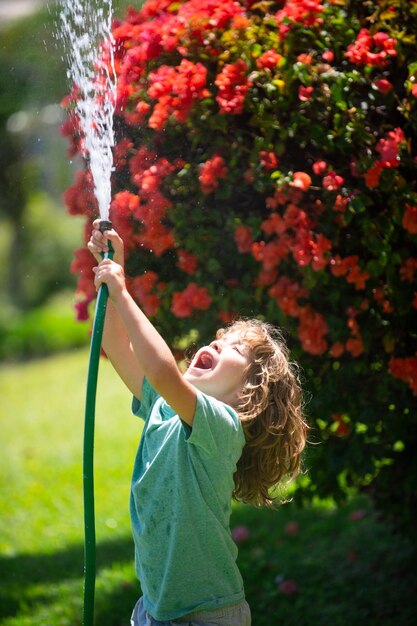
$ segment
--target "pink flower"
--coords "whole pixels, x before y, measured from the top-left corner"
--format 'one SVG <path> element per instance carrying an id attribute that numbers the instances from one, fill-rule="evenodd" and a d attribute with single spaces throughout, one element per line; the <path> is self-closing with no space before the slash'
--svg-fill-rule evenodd
<path id="1" fill-rule="evenodd" d="M 84 299 L 79 301 L 77 301 L 74 305 L 74 306 L 76 313 L 76 320 L 79 321 L 87 321 L 89 318 L 89 313 L 88 308 L 90 301 L 91 303 L 91 299 L 92 298 L 88 297 Z"/>
<path id="2" fill-rule="evenodd" d="M 284 529 L 284 533 L 289 536 L 294 536 L 298 534 L 299 532 L 299 523 L 296 521 L 290 521 L 285 525 Z"/>
<path id="3" fill-rule="evenodd" d="M 383 163 L 384 167 L 397 167 L 399 164 L 399 148 L 400 144 L 405 142 L 405 135 L 401 128 L 398 127 L 393 130 L 388 132 L 385 137 L 381 138 L 376 145 L 376 151 L 380 154 L 382 163 Z"/>
<path id="4" fill-rule="evenodd" d="M 313 171 L 316 175 L 319 175 L 324 174 L 327 168 L 327 162 L 323 160 L 322 160 L 314 162 L 312 167 Z"/>
<path id="5" fill-rule="evenodd" d="M 291 595 L 295 594 L 299 592 L 299 587 L 298 585 L 294 580 L 290 579 L 283 579 L 285 580 L 280 581 L 278 585 L 279 591 L 284 594 L 287 595 Z"/>
<path id="6" fill-rule="evenodd" d="M 334 52 L 330 50 L 326 50 L 322 55 L 323 60 L 324 60 L 329 63 L 331 63 L 334 59 Z"/>
<path id="7" fill-rule="evenodd" d="M 333 191 L 339 189 L 343 185 L 344 181 L 343 177 L 337 175 L 332 169 L 323 179 L 323 187 L 328 191 Z"/>
<path id="8" fill-rule="evenodd" d="M 350 521 L 357 521 L 363 518 L 366 514 L 366 510 L 364 509 L 355 509 L 357 510 L 353 511 L 352 512 L 349 516 Z"/>
<path id="9" fill-rule="evenodd" d="M 302 85 L 299 88 L 298 93 L 298 97 L 300 101 L 307 101 L 311 99 L 314 90 L 315 89 L 311 86 L 306 87 Z"/>
<path id="10" fill-rule="evenodd" d="M 417 98 L 417 84 L 416 84 L 412 86 L 411 92 L 412 96 Z"/>
<path id="11" fill-rule="evenodd" d="M 238 544 L 247 541 L 250 535 L 249 530 L 246 526 L 242 525 L 238 526 L 237 526 L 232 529 L 231 534 L 233 541 Z"/>

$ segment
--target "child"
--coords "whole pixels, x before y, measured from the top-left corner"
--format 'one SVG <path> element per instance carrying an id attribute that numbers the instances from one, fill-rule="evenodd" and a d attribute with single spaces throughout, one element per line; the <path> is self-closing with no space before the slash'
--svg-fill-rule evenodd
<path id="1" fill-rule="evenodd" d="M 105 282 L 110 290 L 103 339 L 103 347 L 113 365 L 134 396 L 132 410 L 145 420 L 133 471 L 130 508 L 135 550 L 136 569 L 143 593 L 132 614 L 131 626 L 164 626 L 178 624 L 225 626 L 249 626 L 251 622 L 249 605 L 245 602 L 243 582 L 236 564 L 237 549 L 231 537 L 229 525 L 232 498 L 258 505 L 271 504 L 270 490 L 285 476 L 294 476 L 299 470 L 301 453 L 306 441 L 307 426 L 302 415 L 302 398 L 295 368 L 288 360 L 288 352 L 278 332 L 267 324 L 254 320 L 241 320 L 218 332 L 214 341 L 196 353 L 185 374 L 181 374 L 168 346 L 128 293 L 123 272 L 123 244 L 115 230 L 100 232 L 96 220 L 88 247 L 100 264 L 94 269 L 96 289 Z M 107 239 L 114 247 L 114 260 L 102 260 L 101 253 L 107 250 Z"/>

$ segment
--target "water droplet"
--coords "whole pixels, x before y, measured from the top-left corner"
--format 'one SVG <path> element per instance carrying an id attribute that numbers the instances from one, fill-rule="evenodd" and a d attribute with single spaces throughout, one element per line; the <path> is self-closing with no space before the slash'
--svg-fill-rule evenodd
<path id="1" fill-rule="evenodd" d="M 112 518 L 107 518 L 105 522 L 106 526 L 109 528 L 113 529 L 117 528 L 118 524 L 116 520 Z"/>

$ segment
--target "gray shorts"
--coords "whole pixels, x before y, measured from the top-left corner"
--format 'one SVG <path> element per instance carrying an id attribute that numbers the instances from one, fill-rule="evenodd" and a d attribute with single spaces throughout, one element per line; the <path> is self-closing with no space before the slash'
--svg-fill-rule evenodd
<path id="1" fill-rule="evenodd" d="M 197 611 L 171 621 L 160 621 L 156 620 L 144 609 L 142 597 L 140 598 L 133 611 L 131 618 L 131 626 L 173 626 L 180 624 L 191 626 L 251 626 L 251 616 L 249 604 L 244 600 L 239 604 L 211 611 Z"/>

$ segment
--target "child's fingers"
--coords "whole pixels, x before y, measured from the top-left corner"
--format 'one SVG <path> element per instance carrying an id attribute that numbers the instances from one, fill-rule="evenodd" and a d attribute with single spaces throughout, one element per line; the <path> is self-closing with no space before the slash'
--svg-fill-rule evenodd
<path id="1" fill-rule="evenodd" d="M 123 241 L 114 229 L 106 231 L 103 234 L 104 239 L 110 241 L 113 247 L 114 253 L 114 259 L 118 264 L 123 265 L 124 254 L 123 253 L 124 246 L 123 245 Z M 106 251 L 109 249 L 107 247 Z"/>
<path id="2" fill-rule="evenodd" d="M 102 258 L 101 254 L 103 250 L 93 242 L 90 240 L 87 245 L 88 250 L 92 253 L 95 259 L 99 262 L 100 262 Z"/>

